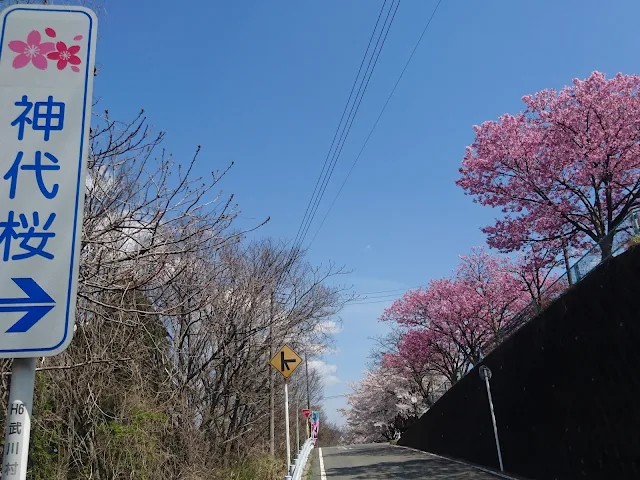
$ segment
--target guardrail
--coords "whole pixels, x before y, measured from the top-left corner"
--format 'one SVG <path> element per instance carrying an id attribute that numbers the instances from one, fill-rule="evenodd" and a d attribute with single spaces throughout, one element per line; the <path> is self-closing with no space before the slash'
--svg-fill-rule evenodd
<path id="1" fill-rule="evenodd" d="M 301 480 L 307 462 L 310 454 L 314 446 L 314 439 L 312 438 L 307 439 L 302 448 L 297 454 L 293 463 L 290 467 L 290 471 L 286 477 L 285 475 L 285 480 Z"/>

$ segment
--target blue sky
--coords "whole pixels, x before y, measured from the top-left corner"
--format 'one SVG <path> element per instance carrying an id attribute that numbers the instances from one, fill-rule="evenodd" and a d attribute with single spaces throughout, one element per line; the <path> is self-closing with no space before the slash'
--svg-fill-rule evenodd
<path id="1" fill-rule="evenodd" d="M 235 194 L 242 210 L 241 226 L 251 226 L 271 215 L 271 222 L 257 233 L 262 236 L 294 238 L 318 176 L 383 0 L 333 0 L 313 1 L 253 0 L 176 2 L 165 0 L 109 0 L 102 18 L 98 62 L 102 67 L 94 92 L 114 118 L 126 120 L 143 107 L 155 129 L 168 131 L 165 146 L 179 162 L 188 162 L 198 144 L 203 148 L 197 172 L 204 174 L 237 162 L 223 186 L 225 192 Z M 315 264 L 336 261 L 354 272 L 341 280 L 359 292 L 409 288 L 449 274 L 458 262 L 457 256 L 484 242 L 480 227 L 491 222 L 497 213 L 473 204 L 454 183 L 465 147 L 473 141 L 472 125 L 521 109 L 520 97 L 547 87 L 558 88 L 593 71 L 638 73 L 640 1 L 581 0 L 518 2 L 512 0 L 464 1 L 444 0 L 422 43 L 339 200 L 310 249 L 309 257 Z M 436 4 L 436 0 L 404 0 L 401 5 L 376 70 L 310 234 L 310 240 L 374 122 Z M 337 337 L 336 352 L 322 359 L 326 371 L 334 376 L 326 387 L 326 397 L 345 393 L 348 382 L 360 379 L 373 343 L 369 338 L 386 332 L 376 319 L 390 302 L 348 306 L 342 313 L 343 328 Z M 344 406 L 344 398 L 325 402 L 331 420 L 343 422 L 334 409 Z"/>

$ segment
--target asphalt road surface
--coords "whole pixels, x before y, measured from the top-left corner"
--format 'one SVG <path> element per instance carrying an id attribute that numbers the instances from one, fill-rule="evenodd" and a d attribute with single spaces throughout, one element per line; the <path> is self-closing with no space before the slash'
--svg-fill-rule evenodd
<path id="1" fill-rule="evenodd" d="M 494 480 L 498 477 L 470 466 L 425 453 L 386 444 L 373 444 L 317 449 L 313 451 L 311 480 L 384 480 L 390 479 L 413 480 Z M 324 477 L 321 471 L 321 463 L 324 468 Z M 320 449 L 322 457 L 322 463 L 319 457 Z"/>

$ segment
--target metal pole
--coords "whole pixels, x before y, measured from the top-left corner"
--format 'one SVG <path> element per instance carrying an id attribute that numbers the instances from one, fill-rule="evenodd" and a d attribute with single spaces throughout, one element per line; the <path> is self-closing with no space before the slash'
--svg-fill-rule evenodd
<path id="1" fill-rule="evenodd" d="M 499 441 L 496 421 L 490 388 L 489 380 L 488 376 L 484 376 L 485 380 L 488 397 L 495 438 L 498 456 L 501 473 L 504 471 L 500 445 Z"/>
<path id="2" fill-rule="evenodd" d="M 35 379 L 36 358 L 19 358 L 13 360 L 9 399 L 8 415 L 6 420 L 5 443 L 2 467 L 3 478 L 11 478 L 17 480 L 26 480 L 30 433 L 30 427 L 33 404 L 33 399 Z"/>
<path id="3" fill-rule="evenodd" d="M 269 365 L 268 367 L 269 371 L 269 437 L 270 453 L 272 457 L 275 456 L 275 384 L 274 373 Z M 270 296 L 269 341 L 269 359 L 270 361 L 274 354 L 273 331 L 274 316 L 273 301 L 273 289 Z"/>
<path id="4" fill-rule="evenodd" d="M 310 396 L 309 377 L 308 360 L 308 356 L 309 355 L 305 354 L 305 359 L 304 359 L 306 375 L 306 385 L 307 405 L 307 409 L 311 411 L 310 400 Z M 306 428 L 307 438 L 311 438 L 311 429 L 310 418 L 305 420 Z"/>
<path id="5" fill-rule="evenodd" d="M 295 406 L 296 429 L 296 438 L 297 452 L 300 452 L 300 442 L 299 421 L 300 417 L 299 402 L 298 392 L 296 388 L 296 392 L 295 399 L 296 399 Z"/>
<path id="6" fill-rule="evenodd" d="M 285 412 L 285 426 L 286 448 L 286 457 L 287 475 L 291 474 L 290 473 L 290 458 L 291 460 L 290 451 L 290 437 L 289 414 L 288 387 L 288 381 L 285 379 L 284 388 Z"/>
<path id="7" fill-rule="evenodd" d="M 310 396 L 309 377 L 308 362 L 307 355 L 305 355 L 305 359 L 304 360 L 305 364 L 306 376 L 306 384 L 307 404 L 307 409 L 311 410 L 310 401 Z"/>
<path id="8" fill-rule="evenodd" d="M 311 434 L 310 429 L 310 420 L 305 418 L 305 427 L 306 437 L 307 439 L 310 438 Z"/>

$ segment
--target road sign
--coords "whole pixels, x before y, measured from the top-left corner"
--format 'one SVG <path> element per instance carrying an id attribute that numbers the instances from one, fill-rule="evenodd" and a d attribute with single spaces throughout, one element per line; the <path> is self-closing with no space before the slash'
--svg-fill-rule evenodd
<path id="1" fill-rule="evenodd" d="M 311 436 L 314 440 L 314 447 L 316 443 L 318 438 L 319 430 L 320 412 L 316 411 L 312 411 L 311 417 L 312 431 Z"/>
<path id="2" fill-rule="evenodd" d="M 311 415 L 311 410 L 307 409 L 303 409 L 302 412 L 306 419 L 309 419 Z"/>
<path id="3" fill-rule="evenodd" d="M 302 358 L 287 345 L 284 345 L 271 360 L 271 365 L 284 376 L 286 380 L 302 362 Z"/>
<path id="4" fill-rule="evenodd" d="M 85 174 L 92 99 L 97 21 L 94 13 L 85 8 L 24 5 L 14 5 L 1 13 L 0 58 L 0 194 L 0 357 L 39 357 L 56 355 L 67 347 L 72 338 L 79 266 L 79 253 L 85 185 Z"/>

